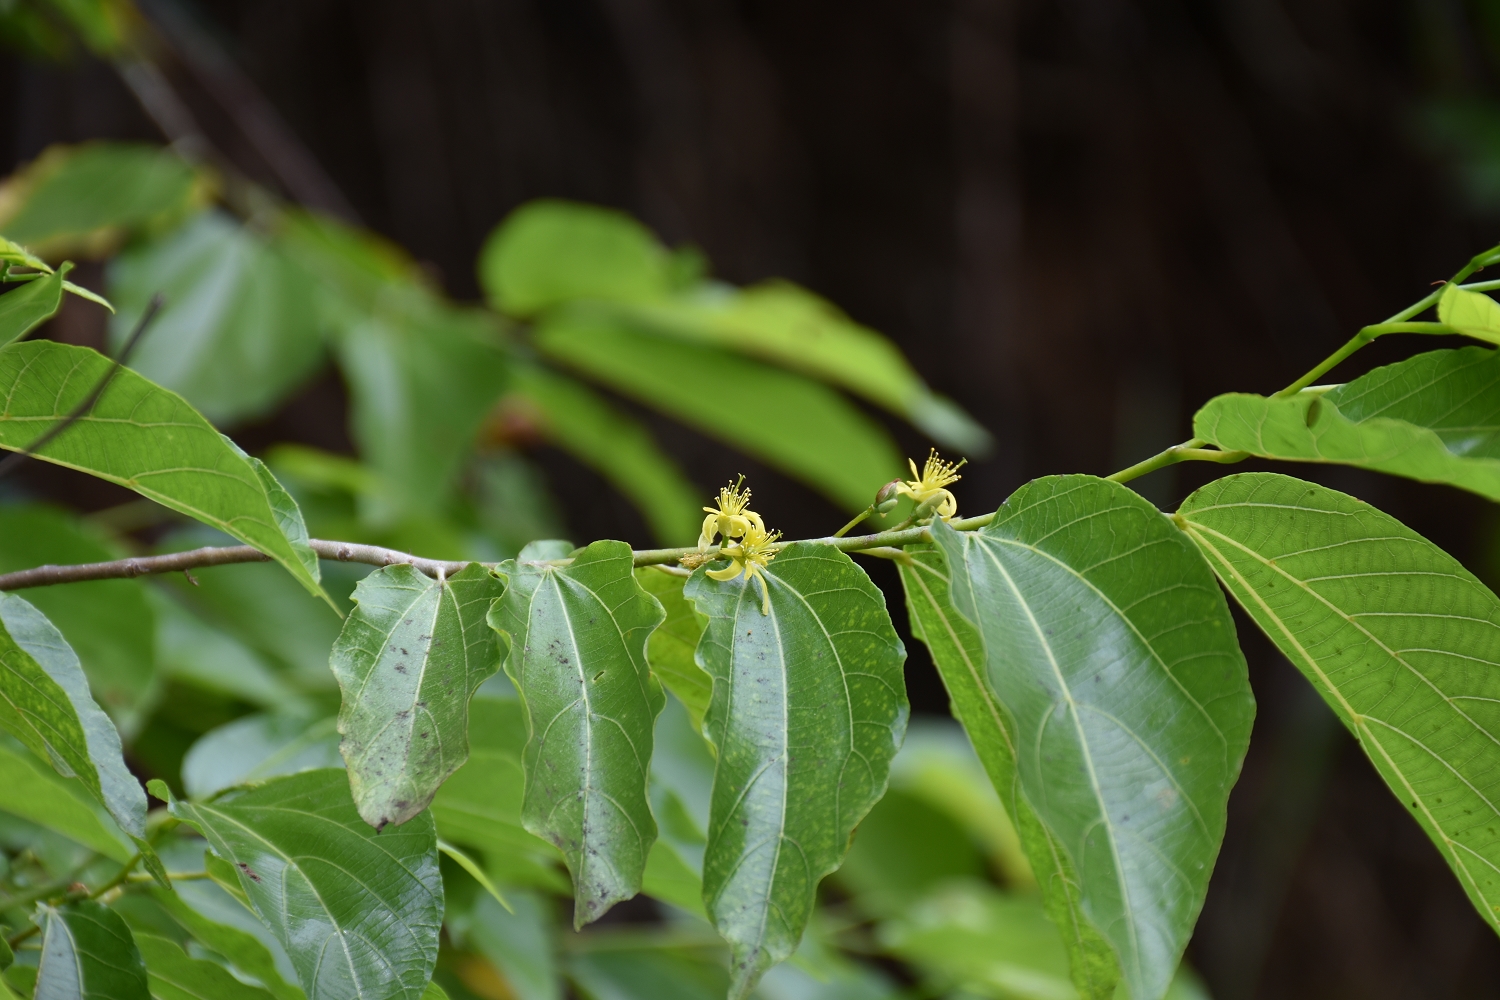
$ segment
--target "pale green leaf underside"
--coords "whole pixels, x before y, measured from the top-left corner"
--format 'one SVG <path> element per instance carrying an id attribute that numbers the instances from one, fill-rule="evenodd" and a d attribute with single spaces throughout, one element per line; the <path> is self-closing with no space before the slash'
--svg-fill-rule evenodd
<path id="1" fill-rule="evenodd" d="M 127 862 L 134 850 L 129 840 L 96 801 L 86 797 L 80 785 L 60 776 L 34 755 L 12 745 L 0 744 L 0 810 L 22 817 L 69 838 L 119 863 Z"/>
<path id="2" fill-rule="evenodd" d="M 41 323 L 55 314 L 60 306 L 66 268 L 52 274 L 35 278 L 0 295 L 0 348 L 24 336 Z"/>
<path id="3" fill-rule="evenodd" d="M 278 518 L 257 471 L 207 421 L 180 398 L 125 368 L 118 372 L 92 411 L 42 449 L 37 458 L 85 472 L 125 487 L 223 531 L 277 560 L 313 594 L 323 594 L 316 578 L 278 524 Z M 89 396 L 113 363 L 90 349 L 46 341 L 16 343 L 0 350 L 0 449 L 26 450 Z"/>
<path id="4" fill-rule="evenodd" d="M 255 787 L 231 791 L 211 802 L 173 801 L 170 812 L 202 833 L 216 854 L 235 866 L 240 884 L 258 915 L 289 954 L 309 1000 L 419 1000 L 436 962 L 443 909 L 443 896 L 433 822 L 426 814 L 378 834 L 360 819 L 350 797 L 345 772 L 334 768 L 277 778 Z"/>
<path id="5" fill-rule="evenodd" d="M 635 575 L 641 586 L 661 603 L 666 615 L 664 621 L 651 635 L 648 646 L 648 657 L 653 673 L 683 704 L 696 730 L 702 732 L 702 720 L 710 702 L 712 681 L 695 660 L 696 650 L 704 629 L 703 620 L 683 594 L 686 578 L 647 567 L 637 570 Z"/>
<path id="6" fill-rule="evenodd" d="M 1486 294 L 1464 289 L 1453 283 L 1448 283 L 1439 297 L 1437 312 L 1440 321 L 1466 335 L 1493 343 L 1500 343 L 1500 304 Z"/>
<path id="7" fill-rule="evenodd" d="M 332 650 L 331 667 L 344 695 L 338 725 L 354 799 L 364 820 L 379 830 L 389 823 L 404 823 L 426 807 L 441 784 L 468 759 L 469 700 L 476 688 L 498 668 L 498 640 L 485 621 L 492 600 L 502 595 L 503 583 L 483 567 L 475 564 L 440 582 L 407 565 L 385 566 L 364 578 L 354 590 L 355 607 Z"/>
<path id="8" fill-rule="evenodd" d="M 698 650 L 698 663 L 713 679 L 713 696 L 703 729 L 718 750 L 703 871 L 704 901 L 712 921 L 731 947 L 732 998 L 746 996 L 764 971 L 794 953 L 811 911 L 819 881 L 842 863 L 853 830 L 885 792 L 890 764 L 902 740 L 909 712 L 902 671 L 906 653 L 890 622 L 882 594 L 848 556 L 829 545 L 798 542 L 782 550 L 766 570 L 771 612 L 763 615 L 760 587 L 744 578 L 719 583 L 698 569 L 687 585 L 686 595 L 709 620 Z"/>
<path id="9" fill-rule="evenodd" d="M 1272 474 L 1243 474 L 1222 479 L 1192 494 L 1179 510 L 1179 522 L 1205 552 L 1223 582 L 1278 647 L 1309 679 L 1352 732 L 1393 791 L 1433 839 L 1483 917 L 1500 931 L 1500 638 L 1500 599 L 1450 556 L 1391 517 L 1352 497 L 1303 481 Z"/>
<path id="10" fill-rule="evenodd" d="M 663 619 L 662 607 L 635 581 L 631 548 L 623 542 L 597 541 L 580 552 L 567 567 L 525 562 L 536 550 L 529 546 L 516 562 L 503 565 L 509 577 L 507 593 L 492 609 L 488 621 L 510 642 L 505 667 L 526 707 L 528 739 L 523 758 L 525 785 L 522 818 L 526 829 L 561 849 L 574 881 L 576 926 L 595 920 L 616 902 L 636 895 L 657 830 L 649 805 L 647 788 L 655 719 L 666 701 L 646 662 L 646 640 Z"/>
<path id="11" fill-rule="evenodd" d="M 912 562 L 899 564 L 913 633 L 928 648 L 951 699 L 952 712 L 961 723 L 1014 823 L 1043 896 L 1047 915 L 1059 929 L 1066 948 L 1072 980 L 1085 1000 L 1110 1000 L 1120 973 L 1113 950 L 1084 915 L 1078 875 L 1060 842 L 1047 830 L 1026 800 L 1017 780 L 1013 726 L 985 676 L 986 662 L 983 639 L 978 630 L 952 607 L 950 572 L 942 550 L 927 546 L 907 547 Z"/>
<path id="12" fill-rule="evenodd" d="M 80 900 L 58 908 L 40 907 L 36 918 L 44 927 L 37 981 L 34 994 L 35 1000 L 151 1000 L 145 968 L 130 931 L 122 918 L 107 907 L 92 900 Z"/>
<path id="13" fill-rule="evenodd" d="M 1006 501 L 989 527 L 960 534 L 939 523 L 933 532 L 955 570 L 952 595 L 955 607 L 981 628 L 990 686 L 1014 723 L 1020 786 L 1037 815 L 1062 845 L 1079 876 L 1084 914 L 1114 949 L 1134 1000 L 1155 1000 L 1166 992 L 1201 907 L 1224 830 L 1226 803 L 1248 743 L 1254 705 L 1228 608 L 1204 560 L 1154 507 L 1122 486 L 1084 475 L 1034 480 Z"/>

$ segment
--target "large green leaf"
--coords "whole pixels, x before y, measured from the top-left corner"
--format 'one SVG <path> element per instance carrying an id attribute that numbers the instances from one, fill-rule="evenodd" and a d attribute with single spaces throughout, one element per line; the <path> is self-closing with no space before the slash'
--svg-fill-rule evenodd
<path id="1" fill-rule="evenodd" d="M 978 626 L 986 648 L 986 679 L 1015 726 L 1016 763 L 1022 793 L 1079 874 L 1083 913 L 1113 947 L 1134 1000 L 1155 1000 L 1165 993 L 1198 916 L 1223 834 L 1227 796 L 1239 772 L 1253 720 L 1253 701 L 1228 606 L 1201 554 L 1156 508 L 1123 486 L 1089 476 L 1062 476 L 1033 481 L 1007 500 L 988 527 L 960 534 L 938 520 L 933 533 L 953 569 L 951 597 L 957 610 Z"/>
<path id="2" fill-rule="evenodd" d="M 261 781 L 271 777 L 313 769 L 344 766 L 338 752 L 338 736 L 334 719 L 327 718 L 311 722 L 305 717 L 285 714 L 258 714 L 244 717 L 210 731 L 193 744 L 182 761 L 182 785 L 190 798 L 203 799 L 238 784 Z"/>
<path id="3" fill-rule="evenodd" d="M 600 207 L 553 199 L 539 199 L 517 209 L 491 234 L 481 253 L 478 264 L 479 276 L 494 307 L 515 316 L 529 316 L 554 305 L 582 297 L 621 300 L 650 299 L 666 293 L 670 286 L 669 256 L 649 230 L 623 213 Z"/>
<path id="4" fill-rule="evenodd" d="M 0 348 L 20 338 L 54 315 L 60 307 L 66 269 L 64 268 L 56 272 L 35 278 L 0 296 Z"/>
<path id="5" fill-rule="evenodd" d="M 159 590 L 152 587 L 148 592 L 157 623 L 156 638 L 157 667 L 165 678 L 185 682 L 210 691 L 226 694 L 251 704 L 267 708 L 301 709 L 307 707 L 304 698 L 265 658 L 225 631 L 205 621 Z M 307 594 L 276 567 L 264 566 L 289 584 L 300 598 L 311 601 Z"/>
<path id="6" fill-rule="evenodd" d="M 701 523 L 700 499 L 675 462 L 664 453 L 646 427 L 580 382 L 537 366 L 518 366 L 515 373 L 515 393 L 508 401 L 534 411 L 527 414 L 551 440 L 597 471 L 636 506 L 647 521 L 658 541 L 665 545 L 690 544 L 695 540 Z"/>
<path id="7" fill-rule="evenodd" d="M 323 346 L 310 279 L 261 236 L 220 211 L 208 211 L 160 239 L 135 246 L 111 263 L 108 293 L 120 309 L 112 324 L 113 344 L 119 349 L 154 295 L 161 292 L 166 303 L 132 357 L 132 367 L 156 383 L 182 395 L 217 424 L 263 415 L 305 379 L 322 358 Z"/>
<path id="8" fill-rule="evenodd" d="M 272 1000 L 273 994 L 263 989 L 243 983 L 221 965 L 211 961 L 189 957 L 175 941 L 148 933 L 137 933 L 135 942 L 145 962 L 151 994 L 154 1000 Z"/>
<path id="9" fill-rule="evenodd" d="M 1086 999 L 1097 1000 L 1111 996 L 1120 974 L 1113 950 L 1084 913 L 1078 873 L 1062 844 L 1042 823 L 1022 792 L 1015 764 L 1014 726 L 987 679 L 985 646 L 981 632 L 952 607 L 950 569 L 941 548 L 914 545 L 906 550 L 911 559 L 900 566 L 913 635 L 926 644 L 950 697 L 953 714 L 963 725 L 989 777 L 1015 823 L 1032 870 L 1041 889 L 1047 915 L 1061 931 L 1074 984 Z"/>
<path id="10" fill-rule="evenodd" d="M 210 802 L 174 801 L 171 814 L 198 829 L 220 857 L 236 865 L 241 886 L 257 913 L 289 953 L 309 1000 L 419 1000 L 436 961 L 443 903 L 434 825 L 426 815 L 379 834 L 361 820 L 349 795 L 347 777 L 342 770 L 324 769 L 273 779 L 259 786 L 231 791 Z"/>
<path id="11" fill-rule="evenodd" d="M 498 640 L 485 621 L 491 602 L 503 593 L 504 584 L 486 568 L 472 563 L 460 573 L 443 580 L 431 579 L 409 565 L 386 566 L 367 576 L 355 589 L 356 605 L 332 651 L 331 666 L 344 694 L 338 724 L 353 796 L 362 817 L 379 831 L 388 823 L 402 824 L 426 808 L 440 785 L 468 759 L 469 701 L 477 687 L 498 668 Z"/>
<path id="12" fill-rule="evenodd" d="M 37 980 L 34 1000 L 151 1000 L 146 969 L 129 928 L 121 917 L 105 906 L 92 900 L 81 900 L 56 908 L 41 906 L 35 919 L 44 929 Z"/>
<path id="13" fill-rule="evenodd" d="M 41 613 L 20 597 L 0 594 L 0 724 L 38 756 L 49 761 L 61 775 L 75 777 L 102 802 L 122 828 L 135 839 L 145 837 L 145 793 L 124 764 L 118 731 L 91 697 L 79 660 L 58 631 Z"/>
<path id="14" fill-rule="evenodd" d="M 155 612 L 141 580 L 99 580 L 18 591 L 56 626 L 79 657 L 95 697 L 129 730 L 152 692 L 155 669 Z M 56 508 L 39 505 L 0 506 L 0 573 L 43 565 L 99 562 L 119 558 L 121 553 L 96 532 L 88 530 L 75 516 Z"/>
<path id="15" fill-rule="evenodd" d="M 477 848 L 484 856 L 486 870 L 501 883 L 532 886 L 565 893 L 569 884 L 554 865 L 561 858 L 551 844 L 527 832 L 520 819 L 525 787 L 521 760 L 526 742 L 525 713 L 519 701 L 488 698 L 481 693 L 470 705 L 470 759 L 438 791 L 429 809 L 444 840 Z"/>
<path id="16" fill-rule="evenodd" d="M 694 728 L 701 732 L 703 717 L 710 703 L 713 682 L 695 660 L 696 650 L 704 629 L 704 621 L 684 595 L 685 577 L 651 568 L 642 568 L 635 572 L 640 585 L 661 603 L 666 615 L 662 623 L 652 634 L 648 644 L 648 657 L 652 671 L 666 688 L 680 700 L 690 716 Z"/>
<path id="17" fill-rule="evenodd" d="M 578 553 L 566 567 L 530 561 L 552 555 L 545 544 L 528 546 L 514 563 L 503 564 L 509 578 L 507 591 L 490 612 L 489 623 L 505 636 L 509 649 L 505 666 L 525 702 L 528 738 L 524 758 L 526 782 L 522 816 L 526 829 L 554 844 L 563 853 L 574 879 L 576 927 L 598 918 L 616 902 L 636 895 L 657 829 L 646 797 L 655 719 L 665 699 L 646 662 L 647 639 L 664 618 L 661 606 L 635 581 L 630 545 L 615 541 L 597 541 Z"/>
<path id="18" fill-rule="evenodd" d="M 177 883 L 175 893 L 154 885 L 150 890 L 152 896 L 183 929 L 201 944 L 229 961 L 234 968 L 256 980 L 279 1000 L 305 1000 L 306 995 L 299 986 L 285 978 L 294 976 L 289 960 L 266 929 L 240 903 L 211 882 Z M 248 926 L 234 926 L 235 919 L 244 922 Z M 273 946 L 281 957 L 279 964 Z"/>
<path id="19" fill-rule="evenodd" d="M 292 541 L 279 527 L 278 516 L 257 469 L 181 398 L 127 369 L 117 372 L 92 410 L 44 447 L 36 457 L 111 481 L 214 527 L 258 549 L 280 563 L 311 592 L 321 594 L 317 579 Z M 47 341 L 15 343 L 0 349 L 0 394 L 6 401 L 0 412 L 0 448 L 16 451 L 27 449 L 87 400 L 113 363 L 91 349 Z"/>
<path id="20" fill-rule="evenodd" d="M 498 968 L 516 1000 L 560 1000 L 562 985 L 557 967 L 554 909 L 546 898 L 530 892 L 509 893 L 514 912 L 508 912 L 488 893 L 477 894 L 473 906 L 461 913 L 450 914 L 448 921 L 450 932 L 464 946 L 472 947 Z"/>
<path id="21" fill-rule="evenodd" d="M 10 205 L 0 219 L 0 227 L 9 237 L 53 258 L 67 255 L 108 256 L 123 239 L 137 232 L 157 230 L 175 222 L 203 200 L 204 188 L 196 182 L 193 170 L 178 156 L 162 147 L 135 144 L 99 142 L 72 146 L 53 146 L 11 181 Z"/>
<path id="22" fill-rule="evenodd" d="M 33 755 L 18 747 L 0 743 L 0 809 L 43 826 L 120 863 L 127 861 L 134 851 L 129 839 L 101 806 L 86 794 L 80 784 L 62 777 Z"/>
<path id="23" fill-rule="evenodd" d="M 878 488 L 901 472 L 901 459 L 887 432 L 833 389 L 805 377 L 705 345 L 636 331 L 575 312 L 549 320 L 536 333 L 536 343 L 543 352 L 624 394 L 717 437 L 794 476 L 851 510 L 867 507 Z"/>
<path id="24" fill-rule="evenodd" d="M 1309 679 L 1354 735 L 1393 791 L 1432 838 L 1485 920 L 1500 927 L 1500 717 L 1492 707 L 1500 703 L 1500 681 L 1489 670 L 1500 662 L 1500 599 L 1450 556 L 1391 517 L 1354 498 L 1311 483 L 1273 474 L 1246 474 L 1224 478 L 1193 493 L 1182 505 L 1177 520 L 1207 555 L 1225 585 L 1280 649 Z"/>
<path id="25" fill-rule="evenodd" d="M 698 650 L 699 663 L 713 679 L 713 696 L 703 729 L 718 751 L 702 880 L 708 913 L 731 947 L 732 998 L 746 997 L 765 970 L 793 954 L 808 920 L 819 881 L 841 864 L 854 829 L 885 791 L 889 765 L 901 741 L 909 712 L 902 673 L 905 651 L 891 623 L 882 594 L 848 556 L 829 545 L 797 542 L 782 550 L 766 570 L 771 612 L 763 615 L 759 586 L 743 577 L 719 583 L 697 570 L 685 594 L 709 620 Z"/>

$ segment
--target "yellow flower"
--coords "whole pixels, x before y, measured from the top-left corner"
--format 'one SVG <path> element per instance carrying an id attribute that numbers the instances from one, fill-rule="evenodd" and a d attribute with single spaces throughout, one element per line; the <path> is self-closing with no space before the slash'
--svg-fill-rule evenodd
<path id="1" fill-rule="evenodd" d="M 706 571 L 706 576 L 722 582 L 734 580 L 742 574 L 758 582 L 762 595 L 762 615 L 769 615 L 769 595 L 768 586 L 762 570 L 775 556 L 775 544 L 781 532 L 767 533 L 757 516 L 755 523 L 749 525 L 740 541 L 726 544 L 722 553 L 732 561 L 730 566 L 723 569 Z"/>
<path id="2" fill-rule="evenodd" d="M 919 507 L 925 505 L 945 519 L 955 515 L 957 507 L 956 499 L 946 487 L 962 478 L 956 471 L 966 463 L 966 458 L 955 464 L 942 460 L 933 448 L 920 474 L 913 460 L 908 459 L 914 480 L 899 483 L 896 487 L 897 494 L 911 497 Z"/>
<path id="3" fill-rule="evenodd" d="M 741 490 L 743 479 L 742 475 L 738 481 L 720 489 L 716 507 L 701 508 L 709 515 L 704 519 L 700 535 L 699 548 L 708 548 L 721 534 L 726 543 L 733 539 L 745 537 L 752 527 L 765 534 L 765 527 L 760 515 L 747 509 L 752 493 L 748 488 Z"/>

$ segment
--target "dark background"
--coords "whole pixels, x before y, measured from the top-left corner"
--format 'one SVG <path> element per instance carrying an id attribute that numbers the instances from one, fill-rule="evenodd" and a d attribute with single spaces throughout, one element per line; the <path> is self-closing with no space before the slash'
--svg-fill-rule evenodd
<path id="1" fill-rule="evenodd" d="M 245 72 L 252 87 L 213 96 L 183 63 L 172 70 L 203 129 L 243 172 L 367 224 L 409 248 L 456 298 L 478 298 L 472 263 L 483 237 L 510 208 L 540 194 L 602 202 L 634 211 L 671 241 L 700 245 L 727 280 L 792 277 L 896 339 L 932 385 L 956 398 L 997 434 L 996 454 L 967 466 L 959 497 L 968 513 L 990 508 L 1028 478 L 1061 471 L 1105 474 L 1187 436 L 1194 407 L 1222 390 L 1270 391 L 1291 381 L 1364 324 L 1384 319 L 1500 237 L 1500 117 L 1494 68 L 1500 3 L 1453 0 L 950 0 L 920 3 L 764 0 L 210 0 L 154 12 L 184 15 Z M 1500 997 L 1500 948 L 1432 847 L 1303 680 L 1244 619 L 1239 620 L 1261 709 L 1249 760 L 1230 805 L 1230 830 L 1190 956 L 1219 999 Z M 1 55 L 0 165 L 12 170 L 55 141 L 160 137 L 109 68 L 83 59 L 62 69 Z M 1469 495 L 1334 469 L 1290 469 L 1372 501 L 1444 546 L 1491 583 L 1492 508 Z M 826 533 L 839 516 L 806 490 L 656 419 L 652 423 L 705 490 L 736 470 L 751 473 L 759 508 L 791 537 Z M 327 375 L 266 424 L 235 431 L 251 449 L 289 438 L 347 451 L 342 386 Z M 538 454 L 578 535 L 612 534 L 644 542 L 642 523 L 587 472 L 545 449 Z M 281 138 L 249 138 L 223 107 L 260 94 L 286 123 Z M 1185 465 L 1134 484 L 1165 506 L 1222 470 Z M 910 643 L 912 696 L 918 710 L 944 711 L 944 698 L 920 647 Z M 1393 336 L 1334 373 L 1341 378 L 1438 344 Z M 271 162 L 305 152 L 319 164 L 295 192 Z M 910 430 L 892 426 L 913 454 L 926 449 Z M 894 575 L 875 573 L 899 606 Z"/>

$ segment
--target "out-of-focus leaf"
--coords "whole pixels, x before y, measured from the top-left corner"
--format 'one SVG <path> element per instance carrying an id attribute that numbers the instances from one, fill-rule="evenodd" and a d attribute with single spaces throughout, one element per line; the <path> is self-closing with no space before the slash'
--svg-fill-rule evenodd
<path id="1" fill-rule="evenodd" d="M 155 613 L 142 582 L 133 580 L 99 580 L 17 591 L 52 622 L 78 655 L 93 693 L 129 733 L 139 723 L 138 712 L 149 704 L 155 672 Z M 42 565 L 100 562 L 118 558 L 121 553 L 67 512 L 43 505 L 0 506 L 0 572 L 10 572 Z"/>
<path id="2" fill-rule="evenodd" d="M 43 322 L 55 315 L 60 307 L 65 275 L 68 269 L 64 267 L 57 272 L 32 279 L 0 296 L 0 348 L 24 336 Z"/>
<path id="3" fill-rule="evenodd" d="M 675 462 L 661 451 L 648 429 L 582 383 L 536 366 L 518 366 L 515 372 L 515 392 L 507 401 L 563 448 L 600 473 L 642 512 L 661 544 L 688 544 L 697 536 L 701 502 Z"/>
<path id="4" fill-rule="evenodd" d="M 651 770 L 650 796 L 660 835 L 649 856 L 643 884 L 644 893 L 705 918 L 701 874 L 706 845 L 715 763 L 710 746 L 680 700 L 672 696 L 657 720 Z"/>
<path id="5" fill-rule="evenodd" d="M 478 262 L 479 277 L 492 304 L 500 311 L 519 317 L 528 317 L 557 304 L 580 298 L 594 298 L 624 301 L 650 299 L 670 290 L 669 256 L 648 229 L 623 213 L 591 205 L 544 198 L 523 205 L 503 221 L 486 242 Z"/>
<path id="6" fill-rule="evenodd" d="M 766 969 L 794 953 L 813 905 L 818 882 L 841 864 L 854 829 L 885 792 L 888 769 L 904 734 L 908 708 L 901 668 L 906 656 L 879 591 L 847 555 L 829 545 L 797 542 L 782 550 L 766 570 L 771 612 L 763 615 L 761 590 L 743 576 L 727 583 L 709 579 L 701 567 L 689 581 L 685 594 L 709 620 L 698 651 L 699 664 L 714 678 L 713 699 L 703 725 L 718 754 L 703 875 L 705 903 L 715 926 L 732 947 L 732 998 L 746 997 Z"/>
<path id="7" fill-rule="evenodd" d="M 432 819 L 424 815 L 378 835 L 361 820 L 350 797 L 344 771 L 327 769 L 271 779 L 263 785 L 229 792 L 209 803 L 177 801 L 170 805 L 172 814 L 202 832 L 218 855 L 236 865 L 242 887 L 257 913 L 287 949 L 310 1000 L 420 999 L 436 961 L 442 909 L 442 891 Z M 358 881 L 348 879 L 350 869 L 361 873 Z"/>
<path id="8" fill-rule="evenodd" d="M 1015 726 L 1016 767 L 1022 794 L 1077 868 L 1084 914 L 1113 947 L 1133 997 L 1159 997 L 1166 991 L 1199 913 L 1224 830 L 1227 799 L 1247 747 L 1255 707 L 1229 609 L 1206 564 L 1189 540 L 1147 501 L 1120 484 L 1077 474 L 1036 480 L 1015 492 L 980 531 L 958 532 L 939 519 L 932 530 L 952 569 L 952 605 L 979 628 L 987 654 L 985 679 Z"/>
<path id="9" fill-rule="evenodd" d="M 161 147 L 142 144 L 97 142 L 71 146 L 53 145 L 25 169 L 8 179 L 0 195 L 0 231 L 45 257 L 56 259 L 66 256 L 100 258 L 110 256 L 126 238 L 140 232 L 157 232 L 176 223 L 205 201 L 206 189 L 183 159 Z"/>
<path id="10" fill-rule="evenodd" d="M 135 327 L 152 296 L 162 292 L 166 303 L 133 355 L 132 367 L 151 380 L 180 394 L 218 425 L 266 413 L 309 375 L 323 354 L 310 280 L 259 235 L 219 211 L 209 211 L 160 239 L 134 247 L 114 260 L 109 269 L 109 294 L 120 309 L 112 324 L 112 343 L 117 351 Z"/>
<path id="11" fill-rule="evenodd" d="M 528 738 L 523 759 L 526 782 L 522 816 L 526 829 L 554 844 L 564 854 L 575 883 L 575 925 L 580 927 L 602 915 L 616 902 L 636 895 L 657 829 L 646 797 L 655 721 L 665 699 L 647 664 L 645 647 L 650 634 L 663 620 L 662 608 L 634 579 L 630 546 L 620 541 L 597 541 L 578 553 L 567 567 L 529 561 L 546 554 L 533 544 L 501 569 L 509 576 L 507 591 L 490 612 L 489 622 L 509 644 L 505 670 L 520 692 L 526 709 Z"/>
<path id="12" fill-rule="evenodd" d="M 720 960 L 708 950 L 618 947 L 592 949 L 570 957 L 566 967 L 569 977 L 586 1000 L 722 1000 L 730 981 Z"/>
<path id="13" fill-rule="evenodd" d="M 145 966 L 129 929 L 122 918 L 107 907 L 93 900 L 80 900 L 55 908 L 40 905 L 35 920 L 44 927 L 34 999 L 39 1000 L 152 1000 Z"/>
<path id="14" fill-rule="evenodd" d="M 667 617 L 652 634 L 648 644 L 648 658 L 653 672 L 665 687 L 677 697 L 688 712 L 694 728 L 701 733 L 703 716 L 711 702 L 712 680 L 695 661 L 695 653 L 706 623 L 682 594 L 687 578 L 646 567 L 636 570 L 636 577 L 642 587 L 662 604 Z"/>
<path id="15" fill-rule="evenodd" d="M 488 537 L 497 543 L 498 555 L 485 561 L 496 561 L 512 557 L 533 540 L 559 537 L 565 533 L 559 506 L 549 491 L 544 476 L 534 464 L 515 452 L 506 449 L 484 454 L 476 461 L 472 472 L 476 489 L 474 499 L 476 518 Z"/>
<path id="16" fill-rule="evenodd" d="M 130 840 L 98 802 L 87 795 L 79 783 L 63 778 L 33 755 L 16 746 L 0 744 L 0 809 L 29 820 L 63 835 L 119 863 L 127 861 L 135 851 Z"/>
<path id="17" fill-rule="evenodd" d="M 510 914 L 488 894 L 479 895 L 468 911 L 448 916 L 450 932 L 465 946 L 473 948 L 499 970 L 516 1000 L 559 1000 L 563 993 L 557 965 L 553 927 L 554 915 L 549 901 L 534 892 L 511 893 L 510 900 L 515 912 Z"/>
<path id="18" fill-rule="evenodd" d="M 505 586 L 491 571 L 472 563 L 461 572 L 444 580 L 431 579 L 409 565 L 386 566 L 368 575 L 354 591 L 355 606 L 333 648 L 331 666 L 344 694 L 338 726 L 354 799 L 363 819 L 378 830 L 390 823 L 401 824 L 425 809 L 442 783 L 468 759 L 469 701 L 477 687 L 499 667 L 499 642 L 485 621 L 491 602 L 502 594 Z"/>
<path id="19" fill-rule="evenodd" d="M 861 909 L 875 916 L 897 916 L 941 882 L 964 877 L 979 878 L 985 872 L 982 858 L 966 831 L 955 820 L 914 795 L 891 788 L 860 825 L 858 835 L 835 878 L 851 892 Z"/>
<path id="20" fill-rule="evenodd" d="M 151 995 L 156 1000 L 272 1000 L 272 994 L 263 989 L 243 983 L 221 965 L 207 960 L 189 957 L 177 943 L 164 937 L 137 932 L 135 942 L 146 964 Z"/>
<path id="21" fill-rule="evenodd" d="M 524 788 L 521 759 L 526 737 L 524 713 L 519 701 L 489 698 L 480 693 L 470 705 L 470 759 L 438 791 L 430 807 L 441 838 L 481 850 L 489 875 L 504 884 L 533 886 L 554 891 L 567 891 L 567 882 L 553 866 L 560 857 L 551 844 L 525 831 L 520 820 Z"/>
<path id="22" fill-rule="evenodd" d="M 174 893 L 154 886 L 150 890 L 152 896 L 188 934 L 203 945 L 228 960 L 234 968 L 257 981 L 278 1000 L 305 1000 L 306 994 L 291 980 L 295 978 L 289 958 L 254 915 L 216 885 L 200 881 L 180 883 Z M 245 926 L 235 926 L 236 919 Z"/>
<path id="23" fill-rule="evenodd" d="M 93 408 L 41 449 L 36 458 L 83 471 L 129 489 L 220 530 L 268 554 L 314 594 L 322 595 L 317 576 L 310 572 L 294 544 L 282 530 L 260 475 L 246 458 L 181 398 L 127 369 L 118 370 Z M 0 395 L 8 401 L 0 416 L 0 449 L 26 450 L 87 400 L 114 363 L 91 349 L 47 341 L 15 343 L 0 349 Z"/>
<path id="24" fill-rule="evenodd" d="M 137 841 L 145 836 L 146 794 L 124 764 L 119 736 L 111 721 L 92 699 L 78 659 L 56 628 L 37 610 L 17 595 L 0 594 L 0 725 L 66 777 L 75 777 L 102 802 L 121 827 Z"/>
<path id="25" fill-rule="evenodd" d="M 382 298 L 380 310 L 348 326 L 338 339 L 338 356 L 352 395 L 351 430 L 364 460 L 382 477 L 382 489 L 370 497 L 365 513 L 374 524 L 389 524 L 403 514 L 440 511 L 446 503 L 454 481 L 484 419 L 505 388 L 508 364 L 493 318 L 475 310 L 458 310 L 412 290 Z"/>
<path id="26" fill-rule="evenodd" d="M 328 718 L 310 723 L 305 717 L 275 714 L 259 714 L 243 717 L 209 732 L 195 743 L 184 758 L 182 766 L 183 788 L 191 798 L 204 799 L 233 786 L 306 770 L 342 766 L 335 720 Z"/>
<path id="27" fill-rule="evenodd" d="M 900 456 L 886 431 L 835 391 L 808 378 L 708 346 L 632 330 L 574 313 L 545 322 L 536 333 L 536 345 L 546 354 L 632 398 L 721 439 L 799 479 L 850 510 L 864 509 L 880 486 L 901 472 Z"/>
<path id="28" fill-rule="evenodd" d="M 661 301 L 617 307 L 605 307 L 602 314 L 687 339 L 720 346 L 790 368 L 842 387 L 904 417 L 944 445 L 974 455 L 986 452 L 992 444 L 989 433 L 954 403 L 932 392 L 893 343 L 878 333 L 855 322 L 826 300 L 789 282 L 773 281 L 739 290 L 716 284 L 702 284 L 696 293 Z"/>
<path id="29" fill-rule="evenodd" d="M 206 622 L 158 590 L 148 589 L 147 593 L 156 619 L 156 647 L 157 665 L 166 678 L 186 682 L 210 691 L 220 692 L 264 708 L 296 709 L 306 705 L 303 696 L 260 655 L 230 634 Z M 306 598 L 304 591 L 287 581 L 300 597 Z"/>
<path id="30" fill-rule="evenodd" d="M 1444 288 L 1438 299 L 1437 309 L 1439 321 L 1465 335 L 1494 344 L 1500 344 L 1500 304 L 1488 295 L 1480 292 L 1470 291 L 1450 282 Z"/>

